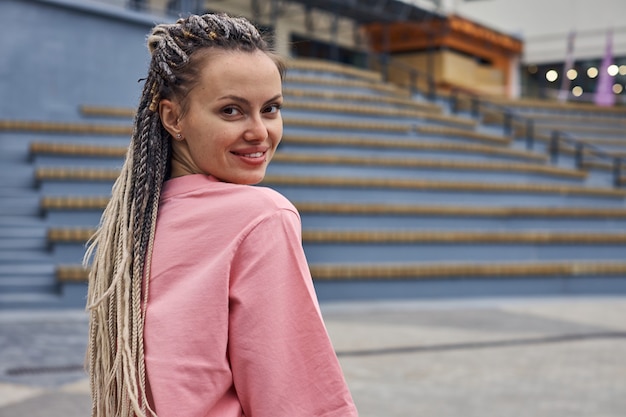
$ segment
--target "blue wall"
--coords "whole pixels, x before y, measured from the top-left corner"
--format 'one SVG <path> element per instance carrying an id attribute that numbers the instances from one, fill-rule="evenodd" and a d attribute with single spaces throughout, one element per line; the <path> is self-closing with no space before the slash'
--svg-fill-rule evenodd
<path id="1" fill-rule="evenodd" d="M 0 27 L 4 28 L 0 42 L 0 119 L 41 120 L 69 120 L 78 119 L 78 106 L 82 104 L 135 107 L 139 98 L 142 84 L 136 81 L 145 77 L 149 60 L 149 54 L 145 43 L 147 34 L 155 23 L 160 23 L 160 18 L 147 16 L 104 4 L 88 1 L 66 0 L 1 0 L 0 5 Z"/>

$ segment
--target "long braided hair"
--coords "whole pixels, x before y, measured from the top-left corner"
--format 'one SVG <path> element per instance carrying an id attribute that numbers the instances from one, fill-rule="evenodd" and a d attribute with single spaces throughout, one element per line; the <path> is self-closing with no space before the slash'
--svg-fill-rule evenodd
<path id="1" fill-rule="evenodd" d="M 90 268 L 87 307 L 90 313 L 89 341 L 86 361 L 90 378 L 92 397 L 92 417 L 123 417 L 157 415 L 149 406 L 144 358 L 143 334 L 145 311 L 148 297 L 151 255 L 159 200 L 163 183 L 168 178 L 171 153 L 171 136 L 161 124 L 158 108 L 161 99 L 176 99 L 180 101 L 184 112 L 186 94 L 197 84 L 202 65 L 209 55 L 201 52 L 216 49 L 251 52 L 259 50 L 268 54 L 276 63 L 282 78 L 285 68 L 284 63 L 270 51 L 267 43 L 255 27 L 244 18 L 230 17 L 224 14 L 209 14 L 201 16 L 193 15 L 172 24 L 156 25 L 148 39 L 151 61 L 137 112 L 134 119 L 134 128 L 124 164 L 112 190 L 112 197 L 104 211 L 99 226 L 86 251 L 84 265 Z"/>

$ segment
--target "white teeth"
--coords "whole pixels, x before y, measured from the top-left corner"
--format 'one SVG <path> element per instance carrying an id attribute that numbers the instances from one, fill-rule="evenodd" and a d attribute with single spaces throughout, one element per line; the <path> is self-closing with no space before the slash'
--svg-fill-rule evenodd
<path id="1" fill-rule="evenodd" d="M 255 152 L 257 153 L 243 154 L 243 156 L 248 157 L 255 158 L 263 156 L 263 152 Z"/>

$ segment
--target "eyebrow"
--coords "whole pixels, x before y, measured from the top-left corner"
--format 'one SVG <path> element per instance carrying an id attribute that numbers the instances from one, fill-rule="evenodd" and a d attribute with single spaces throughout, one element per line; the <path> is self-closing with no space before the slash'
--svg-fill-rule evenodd
<path id="1" fill-rule="evenodd" d="M 225 100 L 227 99 L 235 101 L 246 105 L 250 105 L 250 102 L 246 98 L 238 96 L 232 95 L 228 95 L 221 97 L 217 100 Z M 268 100 L 263 104 L 266 104 L 276 100 L 280 98 L 282 98 L 282 93 L 279 93 Z"/>

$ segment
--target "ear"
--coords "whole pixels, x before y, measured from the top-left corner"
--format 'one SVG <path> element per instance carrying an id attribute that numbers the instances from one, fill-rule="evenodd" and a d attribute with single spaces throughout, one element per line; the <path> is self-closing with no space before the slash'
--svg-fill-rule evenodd
<path id="1" fill-rule="evenodd" d="M 159 104 L 159 113 L 161 122 L 165 129 L 171 134 L 173 138 L 177 138 L 181 134 L 180 117 L 180 107 L 177 103 L 172 101 L 168 99 L 162 99 Z"/>

